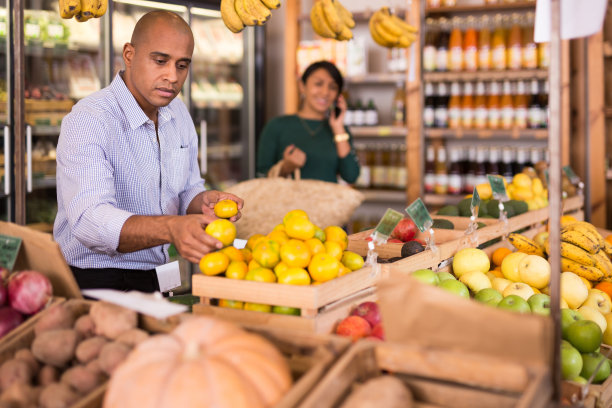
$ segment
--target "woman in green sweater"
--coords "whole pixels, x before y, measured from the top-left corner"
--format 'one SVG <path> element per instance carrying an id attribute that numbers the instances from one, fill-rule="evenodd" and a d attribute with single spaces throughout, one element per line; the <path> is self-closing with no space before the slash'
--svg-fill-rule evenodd
<path id="1" fill-rule="evenodd" d="M 327 61 L 320 61 L 312 64 L 305 70 L 299 84 L 300 92 L 303 98 L 301 107 L 296 115 L 287 115 L 274 118 L 266 124 L 260 137 L 257 155 L 257 173 L 261 176 L 266 176 L 271 167 L 282 160 L 280 175 L 285 176 L 292 174 L 299 167 L 303 179 L 316 179 L 336 183 L 338 175 L 348 183 L 353 183 L 359 176 L 360 166 L 352 145 L 352 138 L 343 123 L 347 104 L 342 95 L 343 79 L 335 65 Z M 337 116 L 333 109 L 334 102 L 337 109 Z"/>

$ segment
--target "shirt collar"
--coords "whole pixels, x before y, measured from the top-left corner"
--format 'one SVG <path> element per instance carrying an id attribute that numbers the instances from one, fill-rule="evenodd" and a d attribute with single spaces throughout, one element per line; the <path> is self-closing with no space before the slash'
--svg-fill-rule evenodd
<path id="1" fill-rule="evenodd" d="M 116 96 L 120 103 L 120 107 L 124 113 L 132 130 L 136 129 L 144 124 L 150 119 L 144 112 L 136 100 L 134 96 L 127 87 L 121 75 L 125 71 L 120 71 L 113 80 L 110 86 L 111 89 Z M 168 106 L 158 108 L 158 127 L 169 121 L 175 117 L 173 110 Z"/>

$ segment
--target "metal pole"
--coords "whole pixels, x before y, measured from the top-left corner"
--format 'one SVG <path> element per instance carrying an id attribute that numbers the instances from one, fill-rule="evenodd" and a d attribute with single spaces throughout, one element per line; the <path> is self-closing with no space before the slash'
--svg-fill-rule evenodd
<path id="1" fill-rule="evenodd" d="M 25 104 L 24 100 L 25 94 L 25 54 L 24 31 L 24 0 L 14 0 L 13 17 L 14 60 L 13 69 L 14 90 L 13 107 L 14 150 L 15 176 L 15 220 L 17 224 L 25 225 L 26 219 L 26 189 L 25 166 Z"/>
<path id="2" fill-rule="evenodd" d="M 551 0 L 551 20 L 550 61 L 549 74 L 550 82 L 549 93 L 550 108 L 548 145 L 550 154 L 549 184 L 549 235 L 550 251 L 548 259 L 551 265 L 552 274 L 550 283 L 552 328 L 553 332 L 552 378 L 553 382 L 553 402 L 559 405 L 561 397 L 561 372 L 560 349 L 561 337 L 560 314 L 560 220 L 562 208 L 561 185 L 561 89 L 561 62 L 560 17 L 561 11 L 560 0 Z"/>

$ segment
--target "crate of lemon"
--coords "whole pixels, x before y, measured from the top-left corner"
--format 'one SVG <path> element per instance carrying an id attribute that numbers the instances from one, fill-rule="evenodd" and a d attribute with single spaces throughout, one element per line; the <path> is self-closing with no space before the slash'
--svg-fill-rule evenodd
<path id="1" fill-rule="evenodd" d="M 315 226 L 303 210 L 293 210 L 285 215 L 282 222 L 266 235 L 256 234 L 249 238 L 244 248 L 238 249 L 232 245 L 236 232 L 234 225 L 226 219 L 216 220 L 207 226 L 206 232 L 218 239 L 226 246 L 222 249 L 205 255 L 198 264 L 202 274 L 192 277 L 193 294 L 201 297 L 201 303 L 193 308 L 194 313 L 213 315 L 246 324 L 259 324 L 324 333 L 330 332 L 337 321 L 341 320 L 351 307 L 366 299 L 372 299 L 374 295 L 374 286 L 378 277 L 370 267 L 365 267 L 363 257 L 347 249 L 348 241 L 346 232 L 338 226 L 329 226 L 324 229 Z"/>

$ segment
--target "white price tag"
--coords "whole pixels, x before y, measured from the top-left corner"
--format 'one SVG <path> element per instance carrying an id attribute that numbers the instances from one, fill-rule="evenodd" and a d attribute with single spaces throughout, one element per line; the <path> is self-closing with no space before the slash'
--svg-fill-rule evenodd
<path id="1" fill-rule="evenodd" d="M 144 314 L 151 316 L 158 319 L 164 319 L 177 314 L 185 312 L 188 310 L 187 306 L 170 302 L 164 299 L 159 292 L 150 294 L 134 291 L 126 292 L 110 289 L 86 289 L 81 292 L 87 296 L 119 305 L 138 312 Z"/>
<path id="2" fill-rule="evenodd" d="M 161 292 L 167 292 L 181 285 L 180 272 L 179 265 L 178 261 L 174 261 L 167 264 L 162 265 L 155 268 L 158 279 Z"/>

